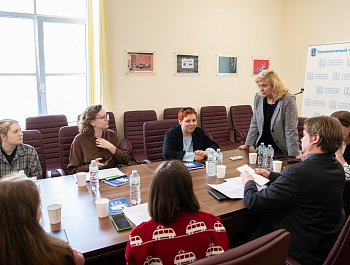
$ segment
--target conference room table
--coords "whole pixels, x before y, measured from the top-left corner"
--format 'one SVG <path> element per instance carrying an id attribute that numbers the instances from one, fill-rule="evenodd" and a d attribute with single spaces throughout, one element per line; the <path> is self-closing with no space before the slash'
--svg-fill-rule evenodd
<path id="1" fill-rule="evenodd" d="M 114 199 L 124 197 L 130 202 L 130 188 L 128 184 L 116 187 L 112 186 L 100 181 L 100 190 L 96 192 L 90 191 L 89 182 L 83 187 L 78 187 L 73 175 L 40 180 L 43 213 L 40 223 L 46 232 L 61 229 L 65 230 L 71 247 L 83 253 L 87 264 L 120 264 L 125 263 L 125 249 L 131 230 L 117 232 L 111 221 L 111 217 L 98 218 L 95 203 L 95 199 L 102 198 Z M 224 183 L 223 179 L 207 176 L 205 168 L 190 170 L 193 181 L 194 191 L 200 203 L 201 211 L 207 212 L 220 217 L 225 227 L 232 247 L 240 244 L 239 235 L 253 230 L 259 222 L 259 218 L 250 214 L 243 199 L 231 199 L 220 201 L 216 199 L 208 192 L 211 188 L 207 184 Z M 120 170 L 125 174 L 130 175 L 132 170 L 136 169 L 141 178 L 141 203 L 148 203 L 149 187 L 155 170 L 163 162 L 159 161 L 150 163 L 121 167 Z M 248 150 L 239 150 L 223 151 L 223 164 L 227 166 L 225 179 L 240 176 L 236 168 L 245 164 L 249 164 Z M 56 203 L 61 204 L 61 223 L 51 225 L 48 218 L 47 206 Z M 232 161 L 229 157 L 238 155 L 243 156 L 243 159 Z M 257 152 L 252 147 L 249 152 Z M 284 166 L 288 165 L 283 161 Z"/>

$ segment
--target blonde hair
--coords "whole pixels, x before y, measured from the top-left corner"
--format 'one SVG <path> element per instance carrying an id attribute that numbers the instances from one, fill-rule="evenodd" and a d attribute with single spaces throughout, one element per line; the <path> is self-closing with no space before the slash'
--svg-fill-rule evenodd
<path id="1" fill-rule="evenodd" d="M 0 264 L 60 265 L 74 265 L 75 261 L 73 251 L 68 244 L 46 233 L 40 225 L 37 219 L 38 209 L 40 202 L 40 198 L 39 191 L 34 181 L 26 177 L 20 175 L 17 173 L 2 177 L 0 180 L 0 249 Z"/>
<path id="2" fill-rule="evenodd" d="M 12 125 L 14 123 L 19 123 L 15 120 L 11 119 L 2 119 L 4 120 L 0 120 L 0 136 L 1 134 L 7 136 L 8 131 L 11 124 Z M 0 143 L 2 143 L 1 137 L 0 139 Z"/>
<path id="3" fill-rule="evenodd" d="M 283 97 L 284 94 L 289 90 L 284 84 L 281 79 L 278 75 L 275 70 L 271 69 L 269 69 L 261 72 L 256 76 L 255 81 L 257 83 L 263 80 L 267 80 L 272 87 L 273 88 L 272 93 L 272 95 L 275 101 L 276 101 Z"/>

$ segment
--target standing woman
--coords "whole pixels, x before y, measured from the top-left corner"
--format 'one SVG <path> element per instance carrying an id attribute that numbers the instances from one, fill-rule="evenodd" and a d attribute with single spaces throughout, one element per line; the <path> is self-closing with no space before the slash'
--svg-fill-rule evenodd
<path id="1" fill-rule="evenodd" d="M 211 150 L 216 151 L 219 147 L 214 141 L 209 138 L 201 128 L 197 127 L 197 113 L 192 107 L 188 107 L 180 110 L 178 114 L 178 118 L 179 124 L 171 128 L 165 133 L 163 147 L 163 160 L 169 160 L 174 159 L 178 160 L 187 161 L 202 160 L 206 158 Z"/>
<path id="2" fill-rule="evenodd" d="M 247 149 L 251 146 L 259 146 L 262 142 L 266 145 L 271 144 L 274 149 L 275 153 L 279 153 L 286 154 L 290 156 L 299 156 L 298 133 L 297 129 L 298 115 L 295 96 L 289 92 L 278 75 L 275 70 L 269 69 L 271 70 L 264 70 L 257 75 L 255 81 L 258 85 L 260 91 L 256 93 L 254 101 L 254 112 L 245 144 L 240 146 L 239 149 Z"/>
<path id="3" fill-rule="evenodd" d="M 341 122 L 343 130 L 343 143 L 342 145 L 336 153 L 336 157 L 339 162 L 343 165 L 345 173 L 346 179 L 346 181 L 343 196 L 344 204 L 344 208 L 346 216 L 347 218 L 350 214 L 350 112 L 348 111 L 335 111 L 331 116 L 336 118 Z"/>
<path id="4" fill-rule="evenodd" d="M 26 177 L 21 176 L 17 173 L 3 177 L 0 181 L 0 264 L 4 264 L 50 265 L 81 265 L 85 263 L 83 255 L 79 252 L 73 251 L 67 243 L 46 233 L 39 223 L 42 213 L 39 191 L 34 181 Z"/>
<path id="5" fill-rule="evenodd" d="M 126 259 L 128 265 L 140 264 L 150 264 L 151 260 L 157 261 L 157 264 L 179 264 L 200 259 L 213 255 L 219 254 L 231 248 L 228 239 L 225 229 L 219 218 L 211 214 L 199 211 L 200 207 L 198 200 L 194 193 L 193 188 L 192 177 L 185 165 L 180 160 L 164 161 L 156 170 L 151 183 L 149 195 L 148 209 L 151 219 L 138 225 L 130 234 L 125 253 Z"/>
<path id="6" fill-rule="evenodd" d="M 0 159 L 0 178 L 8 174 L 21 171 L 23 170 L 25 174 L 29 177 L 35 177 L 41 179 L 43 175 L 38 156 L 35 148 L 29 145 L 23 143 L 23 134 L 20 126 L 16 120 L 8 119 L 0 120 L 0 142 L 1 146 Z"/>
<path id="7" fill-rule="evenodd" d="M 108 115 L 101 105 L 92 105 L 87 107 L 80 117 L 79 120 L 79 132 L 81 133 L 76 136 L 72 144 L 67 170 L 70 175 L 79 172 L 88 172 L 91 160 L 95 160 L 100 169 L 111 168 L 116 167 L 120 164 L 128 164 L 130 160 L 130 156 L 116 132 L 108 129 L 108 123 L 109 119 Z"/>

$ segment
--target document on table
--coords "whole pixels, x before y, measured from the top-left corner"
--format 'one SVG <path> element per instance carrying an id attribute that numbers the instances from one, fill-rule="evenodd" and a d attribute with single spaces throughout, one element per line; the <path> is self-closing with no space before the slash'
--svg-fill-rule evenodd
<path id="1" fill-rule="evenodd" d="M 127 207 L 123 209 L 123 211 L 127 218 L 133 223 L 137 226 L 143 222 L 149 221 L 151 219 L 148 213 L 148 203 L 143 203 L 145 204 L 136 205 L 131 207 Z"/>
<path id="2" fill-rule="evenodd" d="M 107 168 L 109 169 L 105 169 L 99 170 L 99 178 L 100 180 L 104 180 L 120 176 L 124 175 L 123 171 L 122 173 L 118 168 Z M 90 181 L 90 175 L 88 171 L 86 174 L 86 181 Z M 74 173 L 74 175 L 76 181 L 76 177 Z"/>
<path id="3" fill-rule="evenodd" d="M 246 171 L 251 174 L 254 178 L 254 181 L 260 186 L 266 185 L 269 181 L 270 180 L 260 175 L 256 174 L 252 168 L 246 164 L 242 166 L 237 168 L 238 171 L 242 173 Z"/>
<path id="4" fill-rule="evenodd" d="M 241 177 L 233 177 L 235 178 L 223 179 L 227 182 L 225 182 L 221 184 L 207 184 L 207 185 L 216 190 L 217 190 L 231 199 L 235 199 L 244 198 L 244 188 Z M 256 184 L 258 191 L 262 190 L 262 189 L 266 188 L 266 185 L 260 186 Z"/>

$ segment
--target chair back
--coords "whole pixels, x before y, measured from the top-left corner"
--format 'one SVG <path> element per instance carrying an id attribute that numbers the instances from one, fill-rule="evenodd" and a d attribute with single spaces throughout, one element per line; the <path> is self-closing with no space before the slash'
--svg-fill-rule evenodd
<path id="1" fill-rule="evenodd" d="M 206 132 L 212 135 L 214 141 L 217 142 L 230 141 L 230 132 L 226 110 L 226 106 L 207 106 L 201 108 L 200 116 L 201 122 L 201 128 Z"/>
<path id="2" fill-rule="evenodd" d="M 298 123 L 297 127 L 298 131 L 299 140 L 300 142 L 303 137 L 304 121 L 308 118 L 304 117 L 298 117 Z"/>
<path id="3" fill-rule="evenodd" d="M 47 170 L 56 170 L 59 166 L 60 163 L 59 158 L 59 129 L 63 126 L 67 126 L 68 124 L 67 117 L 64 115 L 47 115 L 43 116 L 30 117 L 26 118 L 26 130 L 36 130 L 40 131 L 42 138 L 45 156 Z"/>
<path id="4" fill-rule="evenodd" d="M 107 112 L 105 113 L 109 115 L 109 123 L 108 121 L 109 126 L 108 129 L 110 129 L 116 132 L 117 132 L 116 124 L 115 119 L 114 113 L 112 112 Z M 81 115 L 82 114 L 78 115 L 77 120 L 78 123 L 79 121 Z"/>
<path id="5" fill-rule="evenodd" d="M 283 229 L 281 229 L 256 239 L 238 247 L 229 250 L 221 254 L 202 259 L 195 262 L 192 264 L 201 265 L 225 265 L 248 265 L 255 264 L 284 265 L 287 258 L 291 235 L 290 233 Z"/>
<path id="6" fill-rule="evenodd" d="M 163 119 L 178 119 L 178 115 L 179 111 L 183 108 L 177 107 L 173 108 L 168 108 L 164 109 Z"/>
<path id="7" fill-rule="evenodd" d="M 144 150 L 146 159 L 150 161 L 158 161 L 162 160 L 163 156 L 162 149 L 164 140 L 164 136 L 167 131 L 174 126 L 178 124 L 178 119 L 167 119 L 165 120 L 161 120 L 145 122 L 143 125 L 143 132 Z"/>
<path id="8" fill-rule="evenodd" d="M 79 133 L 78 126 L 64 126 L 60 128 L 59 133 L 59 149 L 60 167 L 67 175 L 67 167 L 69 162 L 69 158 L 71 147 L 71 145 L 76 135 Z"/>
<path id="9" fill-rule="evenodd" d="M 234 131 L 234 138 L 236 142 L 244 142 L 248 133 L 252 116 L 253 116 L 253 112 L 251 106 L 249 105 L 238 105 L 234 106 L 230 106 L 230 113 L 232 125 L 232 127 Z"/>
<path id="10" fill-rule="evenodd" d="M 350 218 L 349 216 L 339 235 L 337 240 L 327 258 L 323 264 L 324 265 L 337 265 L 350 264 Z"/>
<path id="11" fill-rule="evenodd" d="M 30 145 L 35 148 L 36 151 L 38 155 L 43 174 L 43 178 L 46 178 L 46 167 L 45 156 L 41 133 L 37 130 L 22 130 L 23 136 L 23 143 Z"/>
<path id="12" fill-rule="evenodd" d="M 133 160 L 138 163 L 142 163 L 145 158 L 144 154 L 143 131 L 143 124 L 146 122 L 153 121 L 157 121 L 157 116 L 155 110 L 141 110 L 139 111 L 126 111 L 124 114 L 124 134 L 125 138 L 129 141 L 132 147 Z"/>

